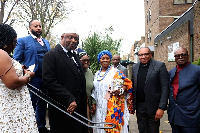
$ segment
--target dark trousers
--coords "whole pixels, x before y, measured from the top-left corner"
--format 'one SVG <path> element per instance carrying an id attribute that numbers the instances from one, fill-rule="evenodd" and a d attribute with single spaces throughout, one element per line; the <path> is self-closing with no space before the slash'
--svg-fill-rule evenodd
<path id="1" fill-rule="evenodd" d="M 47 103 L 43 100 L 34 94 L 30 92 L 31 99 L 34 110 L 36 114 L 36 120 L 38 127 L 38 128 L 43 127 L 45 127 L 46 123 L 46 118 L 45 120 L 46 115 Z M 45 94 L 46 94 L 46 90 L 44 88 L 42 84 L 42 82 L 37 82 L 39 83 L 33 83 L 31 84 L 40 90 Z M 34 89 L 31 89 L 35 92 L 39 94 L 41 94 L 41 93 Z"/>
<path id="2" fill-rule="evenodd" d="M 200 133 L 200 128 L 198 127 L 199 128 L 190 127 L 186 127 L 178 126 L 171 124 L 172 129 L 172 133 Z"/>
<path id="3" fill-rule="evenodd" d="M 149 115 L 147 111 L 147 109 L 145 105 L 145 102 L 138 102 L 136 105 L 136 112 L 138 127 L 140 133 L 159 133 L 160 120 L 156 121 L 155 120 L 155 115 Z"/>

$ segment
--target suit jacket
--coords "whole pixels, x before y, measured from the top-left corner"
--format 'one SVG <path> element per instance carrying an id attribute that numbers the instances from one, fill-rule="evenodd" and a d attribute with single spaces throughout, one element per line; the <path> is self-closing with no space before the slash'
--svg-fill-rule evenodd
<path id="1" fill-rule="evenodd" d="M 48 96 L 52 98 L 62 105 L 64 106 L 59 106 L 65 110 L 66 110 L 70 104 L 74 101 L 76 101 L 77 105 L 77 107 L 75 111 L 81 114 L 86 117 L 86 91 L 85 78 L 80 62 L 77 58 L 75 52 L 74 55 L 76 61 L 80 67 L 79 69 L 75 66 L 73 62 L 67 55 L 62 48 L 60 44 L 59 43 L 56 47 L 44 55 L 43 62 L 43 83 L 44 85 L 47 90 Z M 57 133 L 67 133 L 71 132 L 82 133 L 86 131 L 86 127 L 72 118 L 63 113 L 59 110 L 51 106 L 49 108 L 49 115 L 50 121 L 51 131 Z"/>
<path id="2" fill-rule="evenodd" d="M 25 37 L 19 38 L 18 38 L 16 47 L 15 48 L 13 58 L 18 61 L 22 64 L 27 66 L 27 68 L 31 65 L 35 64 L 35 67 L 34 72 L 36 72 L 38 68 L 38 59 L 36 46 L 34 40 L 34 38 L 30 35 Z M 44 39 L 42 39 L 47 48 L 48 52 L 50 49 L 50 45 L 48 41 Z M 38 79 L 36 76 L 31 82 L 31 83 L 41 81 L 41 78 Z"/>
<path id="3" fill-rule="evenodd" d="M 30 35 L 25 37 L 19 38 L 18 38 L 16 47 L 15 48 L 13 58 L 18 61 L 24 65 L 26 65 L 28 67 L 31 65 L 35 64 L 36 65 L 34 71 L 36 71 L 38 67 L 37 61 L 38 62 L 37 50 L 35 45 L 34 38 Z M 48 51 L 50 50 L 50 45 L 48 41 L 44 39 L 42 39 L 45 44 L 46 44 Z"/>
<path id="4" fill-rule="evenodd" d="M 128 79 L 128 73 L 127 68 L 123 66 L 120 64 L 119 64 L 117 68 L 119 70 L 123 72 L 123 74 L 125 74 Z"/>
<path id="5" fill-rule="evenodd" d="M 169 87 L 168 82 L 169 84 L 169 78 L 167 70 L 165 64 L 162 62 L 161 62 L 154 60 L 150 60 L 149 68 L 147 73 L 144 87 L 145 99 L 147 110 L 150 115 L 154 115 L 156 112 L 158 108 L 160 108 L 164 110 L 167 108 L 167 104 L 169 92 Z M 134 91 L 133 93 L 134 99 L 133 98 L 134 106 L 134 111 L 137 100 L 136 102 L 137 84 L 137 77 L 140 64 L 141 63 L 136 63 L 138 64 L 133 65 L 132 70 L 133 74 L 132 75 L 132 79 Z"/>
<path id="6" fill-rule="evenodd" d="M 174 124 L 175 125 L 186 127 L 200 127 L 200 67 L 196 65 L 190 64 L 179 71 L 179 86 L 177 95 L 175 100 L 173 93 L 173 88 L 171 84 L 176 73 L 176 67 L 175 67 L 169 71 L 170 81 L 170 93 L 169 97 L 168 114 L 169 122 Z"/>

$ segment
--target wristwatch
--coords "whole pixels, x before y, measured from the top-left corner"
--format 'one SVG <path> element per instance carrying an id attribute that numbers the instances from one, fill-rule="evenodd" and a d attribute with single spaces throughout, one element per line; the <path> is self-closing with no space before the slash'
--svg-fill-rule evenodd
<path id="1" fill-rule="evenodd" d="M 30 82 L 31 81 L 31 77 L 30 74 L 27 73 L 23 76 L 28 76 L 28 81 Z"/>

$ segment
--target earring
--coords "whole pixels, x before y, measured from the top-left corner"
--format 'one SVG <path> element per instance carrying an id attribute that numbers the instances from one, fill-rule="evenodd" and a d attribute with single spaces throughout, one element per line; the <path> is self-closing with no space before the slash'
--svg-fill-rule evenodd
<path id="1" fill-rule="evenodd" d="M 6 44 L 3 48 L 5 48 L 3 49 L 7 48 L 7 46 Z"/>

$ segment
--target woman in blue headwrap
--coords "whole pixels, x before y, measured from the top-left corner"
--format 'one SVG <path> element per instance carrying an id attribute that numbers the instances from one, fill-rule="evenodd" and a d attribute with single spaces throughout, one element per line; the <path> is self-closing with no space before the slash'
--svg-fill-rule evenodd
<path id="1" fill-rule="evenodd" d="M 96 72 L 93 83 L 94 85 L 94 91 L 92 92 L 92 96 L 96 101 L 96 111 L 92 118 L 93 121 L 100 122 L 104 122 L 102 121 L 114 123 L 117 126 L 113 129 L 108 129 L 104 130 L 100 129 L 94 129 L 94 133 L 106 133 L 104 132 L 113 133 L 118 133 L 122 132 L 124 133 L 128 133 L 128 127 L 127 129 L 129 118 L 130 113 L 133 113 L 132 106 L 132 97 L 133 99 L 132 93 L 133 89 L 131 80 L 128 79 L 122 72 L 115 68 L 110 66 L 110 62 L 112 58 L 112 54 L 107 50 L 102 50 L 98 55 L 98 60 L 101 65 L 101 66 L 100 70 Z M 104 126 L 108 126 L 110 125 L 106 125 Z"/>

